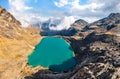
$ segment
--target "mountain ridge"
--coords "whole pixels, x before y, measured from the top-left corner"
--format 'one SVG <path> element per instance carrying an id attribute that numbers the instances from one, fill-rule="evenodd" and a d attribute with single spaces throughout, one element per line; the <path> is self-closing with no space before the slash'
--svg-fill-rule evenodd
<path id="1" fill-rule="evenodd" d="M 41 37 L 40 38 L 39 33 L 34 33 L 34 31 L 37 31 L 37 30 L 33 30 L 34 29 L 33 28 L 31 28 L 27 29 L 23 28 L 20 22 L 14 18 L 14 16 L 3 8 L 1 6 L 0 8 L 0 79 L 16 79 L 17 76 L 20 76 L 20 72 L 22 72 L 24 74 L 27 72 L 25 71 L 29 71 L 29 73 L 33 72 L 30 66 L 26 65 L 27 63 L 27 58 L 28 54 L 30 54 L 34 48 L 36 44 L 40 41 Z M 38 67 L 38 69 L 43 69 L 39 67 Z M 32 33 L 31 30 L 32 29 L 33 31 Z M 24 68 L 28 67 L 27 68 L 27 69 Z M 35 38 L 37 39 L 34 39 Z"/>
<path id="2" fill-rule="evenodd" d="M 114 27 L 107 29 L 99 26 L 95 24 L 94 23 L 94 29 L 89 29 L 93 27 L 89 27 L 87 22 L 83 21 L 81 24 L 82 19 L 78 20 L 76 26 L 72 26 L 70 29 L 61 31 L 59 36 L 58 37 L 64 38 L 72 47 L 75 53 L 75 58 L 77 59 L 78 63 L 75 67 L 67 71 L 61 72 L 54 72 L 48 69 L 44 68 L 40 66 L 36 67 L 32 67 L 28 65 L 27 61 L 27 57 L 34 49 L 43 37 L 39 35 L 42 31 L 42 30 L 33 26 L 32 25 L 27 28 L 22 28 L 22 27 L 21 23 L 17 20 L 8 12 L 3 8 L 0 8 L 0 79 L 120 79 L 120 73 L 119 75 L 120 69 L 120 36 L 115 34 L 119 34 L 119 27 L 120 29 L 119 22 L 119 18 L 118 16 L 118 21 L 116 21 L 116 16 L 114 13 L 108 16 L 111 17 L 115 17 L 111 19 L 115 20 L 111 26 L 115 26 Z M 68 33 L 66 34 L 71 34 L 72 31 L 77 31 L 71 36 L 68 35 L 64 36 L 64 34 Z M 83 30 L 84 26 L 88 26 L 87 31 L 80 31 Z M 103 25 L 109 25 L 109 23 L 113 20 L 111 20 L 108 22 L 103 23 Z M 105 21 L 109 20 L 109 17 L 107 20 L 105 17 Z M 102 26 L 102 22 L 100 20 L 100 22 Z"/>
<path id="3" fill-rule="evenodd" d="M 120 22 L 119 23 L 120 19 L 120 13 L 112 13 L 110 14 L 106 17 L 97 21 L 94 22 L 89 25 L 90 26 L 97 26 L 107 28 L 105 29 L 110 28 L 108 27 L 115 24 L 119 24 Z"/>

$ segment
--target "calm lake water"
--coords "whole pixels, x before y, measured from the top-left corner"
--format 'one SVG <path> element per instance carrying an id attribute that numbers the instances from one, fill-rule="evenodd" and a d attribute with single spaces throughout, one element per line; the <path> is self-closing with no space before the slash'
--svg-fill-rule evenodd
<path id="1" fill-rule="evenodd" d="M 45 37 L 45 39 L 44 37 L 38 45 L 37 44 L 35 49 L 28 57 L 28 61 L 29 65 L 34 66 L 38 66 L 40 65 L 50 69 L 54 71 L 64 71 L 69 69 L 73 67 L 77 64 L 77 62 L 74 56 L 74 52 L 72 48 L 64 39 L 57 37 Z"/>

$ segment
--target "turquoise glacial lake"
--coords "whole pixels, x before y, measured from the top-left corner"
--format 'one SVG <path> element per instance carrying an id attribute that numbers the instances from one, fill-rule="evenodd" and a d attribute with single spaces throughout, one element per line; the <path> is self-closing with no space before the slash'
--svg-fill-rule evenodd
<path id="1" fill-rule="evenodd" d="M 34 67 L 38 66 L 42 66 L 47 68 L 53 71 L 59 72 L 68 70 L 74 67 L 77 63 L 74 53 L 73 49 L 72 48 L 69 43 L 66 42 L 63 38 L 55 37 L 46 37 L 44 38 L 43 38 L 39 44 L 37 44 L 33 52 L 28 57 L 28 64 Z"/>

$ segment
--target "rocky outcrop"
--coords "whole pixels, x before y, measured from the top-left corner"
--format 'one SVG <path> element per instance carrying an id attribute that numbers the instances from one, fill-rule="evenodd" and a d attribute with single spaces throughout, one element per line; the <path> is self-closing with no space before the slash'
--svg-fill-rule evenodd
<path id="1" fill-rule="evenodd" d="M 0 19 L 2 19 L 8 22 L 15 23 L 18 25 L 22 25 L 21 24 L 18 20 L 15 19 L 13 15 L 11 15 L 8 11 L 7 12 L 4 8 L 0 7 Z"/>
<path id="2" fill-rule="evenodd" d="M 104 33 L 115 27 L 116 25 L 120 24 L 120 13 L 111 13 L 110 15 L 104 18 L 94 22 L 85 26 L 85 27 L 81 30 L 85 32 L 86 31 L 93 31 L 91 32 L 96 31 L 100 33 Z"/>
<path id="3" fill-rule="evenodd" d="M 120 24 L 116 24 L 115 26 L 114 24 L 114 28 L 112 28 L 105 33 L 107 34 L 116 35 L 120 36 Z"/>
<path id="4" fill-rule="evenodd" d="M 87 25 L 88 25 L 88 22 L 85 21 L 81 19 L 77 20 L 72 24 L 73 28 L 74 28 L 80 31 L 81 30 Z"/>
<path id="5" fill-rule="evenodd" d="M 120 55 L 119 57 L 120 53 L 120 37 L 119 37 L 112 35 L 108 35 L 104 34 L 100 35 L 96 35 L 95 33 L 92 33 L 88 35 L 85 39 L 81 40 L 69 39 L 70 42 L 71 40 L 71 44 L 73 48 L 76 53 L 79 63 L 79 67 L 77 67 L 77 73 L 73 75 L 70 79 L 119 79 L 120 77 L 119 73 L 120 65 Z"/>
<path id="6" fill-rule="evenodd" d="M 8 12 L 4 9 L 5 8 L 0 7 L 0 35 L 1 35 L 8 38 L 14 38 L 15 35 L 21 33 L 19 32 L 23 32 L 24 31 L 21 26 L 21 23 L 17 20 Z"/>

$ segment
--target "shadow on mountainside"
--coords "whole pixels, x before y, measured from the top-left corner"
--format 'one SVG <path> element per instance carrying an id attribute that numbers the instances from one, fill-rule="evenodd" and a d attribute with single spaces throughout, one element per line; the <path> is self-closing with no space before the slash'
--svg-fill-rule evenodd
<path id="1" fill-rule="evenodd" d="M 116 68 L 119 68 L 120 66 L 120 37 L 119 37 L 112 35 L 103 34 L 99 35 L 94 32 L 90 34 L 83 39 L 81 40 L 77 40 L 73 38 L 67 39 L 68 40 L 69 40 L 72 47 L 76 53 L 76 57 L 78 60 L 79 66 L 82 67 L 82 68 L 78 70 L 83 72 L 78 72 L 79 76 L 80 77 L 74 79 L 87 79 L 87 77 L 88 76 L 89 76 L 88 79 L 89 78 L 91 79 L 110 79 L 115 76 L 116 78 L 113 79 L 118 79 L 120 78 L 120 76 L 118 72 L 120 71 Z M 87 75 L 87 76 L 84 74 L 88 74 L 89 73 L 84 71 L 88 71 L 89 69 L 93 74 L 92 76 L 91 74 Z M 103 70 L 105 67 L 105 69 L 107 69 L 102 71 L 102 68 L 100 68 L 100 65 L 103 65 Z M 86 68 L 87 66 L 88 70 L 84 69 L 85 66 Z M 97 74 L 99 73 L 102 73 L 100 74 L 99 75 L 98 77 Z M 117 74 L 117 75 L 112 74 L 115 73 Z M 92 78 L 93 76 L 95 77 L 93 78 Z M 83 73 L 84 75 L 82 75 Z M 118 76 L 118 78 L 116 77 Z M 94 70 L 95 69 L 97 70 Z M 90 78 L 90 77 L 91 76 L 91 78 Z"/>
<path id="2" fill-rule="evenodd" d="M 76 72 L 73 70 L 77 63 L 75 57 L 74 57 L 70 59 L 69 59 L 61 64 L 59 65 L 51 65 L 49 68 L 49 70 L 45 69 L 47 70 L 40 70 L 37 72 L 29 76 L 27 76 L 23 79 L 63 79 L 70 78 L 72 75 L 73 74 Z M 64 67 L 68 65 L 70 68 L 71 69 L 67 69 L 66 67 Z M 70 66 L 70 65 L 74 65 L 75 66 Z M 65 70 L 64 68 L 65 68 L 66 68 Z"/>
<path id="3" fill-rule="evenodd" d="M 37 73 L 30 75 L 32 76 L 27 76 L 23 78 L 26 79 L 68 79 L 74 74 L 75 74 L 74 70 L 73 72 L 69 72 L 65 73 L 66 72 L 60 73 L 56 72 L 52 72 L 48 70 L 39 70 Z"/>

